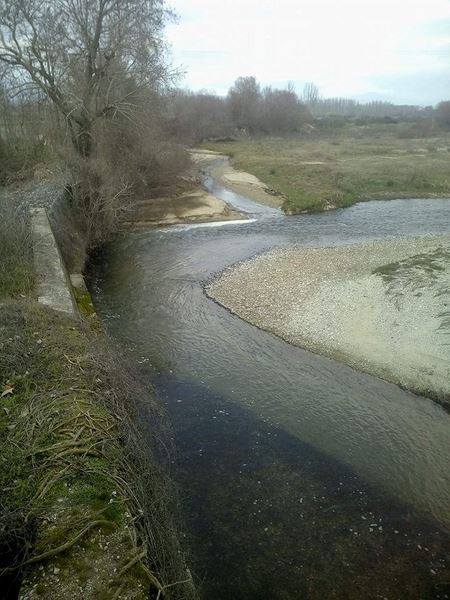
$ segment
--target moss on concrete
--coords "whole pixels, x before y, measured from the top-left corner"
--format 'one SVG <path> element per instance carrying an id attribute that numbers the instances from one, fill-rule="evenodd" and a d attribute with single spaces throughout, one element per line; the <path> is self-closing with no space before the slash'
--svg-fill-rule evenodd
<path id="1" fill-rule="evenodd" d="M 80 312 L 82 316 L 91 317 L 96 314 L 95 308 L 93 304 L 91 295 L 87 290 L 74 287 L 73 288 L 76 303 Z"/>

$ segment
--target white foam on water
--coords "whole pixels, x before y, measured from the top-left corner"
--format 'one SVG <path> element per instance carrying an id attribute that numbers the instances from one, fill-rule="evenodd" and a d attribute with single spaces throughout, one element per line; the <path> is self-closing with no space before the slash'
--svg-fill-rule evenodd
<path id="1" fill-rule="evenodd" d="M 169 226 L 160 229 L 157 231 L 164 233 L 169 233 L 173 232 L 190 230 L 191 229 L 211 227 L 217 227 L 229 225 L 240 225 L 252 223 L 258 220 L 254 218 L 252 219 L 243 219 L 231 220 L 208 222 L 200 223 L 184 224 Z"/>

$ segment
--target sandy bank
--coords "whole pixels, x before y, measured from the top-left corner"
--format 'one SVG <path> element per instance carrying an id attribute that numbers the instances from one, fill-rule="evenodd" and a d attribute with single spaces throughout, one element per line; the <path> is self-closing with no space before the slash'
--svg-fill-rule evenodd
<path id="1" fill-rule="evenodd" d="M 125 224 L 134 228 L 171 225 L 185 223 L 202 223 L 243 219 L 243 215 L 225 202 L 198 186 L 179 195 L 148 199 L 135 203 Z M 269 194 L 265 185 L 251 174 L 236 171 L 228 164 L 228 157 L 211 151 L 195 150 L 190 152 L 195 167 L 192 173 L 192 177 L 197 177 L 201 172 L 210 174 L 226 188 L 264 204 L 274 207 L 280 207 L 282 202 L 279 198 Z"/>
<path id="2" fill-rule="evenodd" d="M 450 393 L 450 236 L 429 236 L 417 238 L 399 238 L 334 248 L 295 248 L 271 251 L 228 270 L 207 288 L 208 295 L 244 319 L 283 338 L 289 342 L 341 361 L 412 390 L 448 402 Z"/>
<path id="3" fill-rule="evenodd" d="M 135 204 L 133 211 L 128 222 L 132 227 L 142 227 L 188 223 L 238 219 L 242 218 L 241 214 L 234 210 L 224 202 L 200 188 L 193 191 L 174 197 L 166 197 L 146 200 Z"/>
<path id="4" fill-rule="evenodd" d="M 281 208 L 284 199 L 278 195 L 274 195 L 268 186 L 253 175 L 248 173 L 235 170 L 229 163 L 229 158 L 225 155 L 206 150 L 195 149 L 190 152 L 192 159 L 196 165 L 208 171 L 214 179 L 218 181 L 222 186 L 238 194 L 260 203 L 264 204 L 273 208 Z"/>

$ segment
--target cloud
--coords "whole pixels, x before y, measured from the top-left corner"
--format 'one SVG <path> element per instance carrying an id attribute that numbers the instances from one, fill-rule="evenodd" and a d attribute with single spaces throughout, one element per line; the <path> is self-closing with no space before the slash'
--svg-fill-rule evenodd
<path id="1" fill-rule="evenodd" d="M 277 0 L 177 0 L 173 6 L 180 16 L 179 24 L 168 27 L 168 37 L 172 45 L 174 61 L 187 69 L 185 84 L 195 89 L 202 88 L 214 89 L 223 94 L 238 76 L 253 74 L 264 84 L 290 81 L 315 81 L 326 95 L 350 95 L 377 92 L 383 77 L 390 78 L 391 83 L 397 77 L 422 77 L 426 74 L 439 72 L 447 82 L 446 95 L 450 97 L 450 77 L 445 77 L 446 70 L 450 73 L 450 3 L 446 0 L 398 0 L 394 3 L 386 0 Z M 421 103 L 420 85 L 409 100 Z"/>

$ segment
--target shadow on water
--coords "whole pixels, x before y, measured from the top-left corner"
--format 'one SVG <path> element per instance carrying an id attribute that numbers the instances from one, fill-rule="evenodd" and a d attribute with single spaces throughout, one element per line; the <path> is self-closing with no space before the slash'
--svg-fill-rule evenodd
<path id="1" fill-rule="evenodd" d="M 166 403 L 176 434 L 177 456 L 175 476 L 182 491 L 184 509 L 194 555 L 192 568 L 202 582 L 204 598 L 261 600 L 279 598 L 447 598 L 450 593 L 448 550 L 449 536 L 430 521 L 413 513 L 412 509 L 378 492 L 347 468 L 277 427 L 267 425 L 248 411 L 187 381 L 180 381 L 165 372 L 153 381 Z"/>

